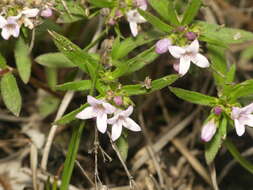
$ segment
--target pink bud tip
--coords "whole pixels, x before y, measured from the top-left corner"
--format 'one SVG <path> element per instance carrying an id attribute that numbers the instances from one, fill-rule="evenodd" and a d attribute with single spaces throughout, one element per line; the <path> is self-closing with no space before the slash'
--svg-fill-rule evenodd
<path id="1" fill-rule="evenodd" d="M 222 112 L 222 108 L 218 106 L 214 108 L 214 112 L 216 115 L 220 115 Z"/>
<path id="2" fill-rule="evenodd" d="M 171 44 L 172 46 L 172 43 L 170 39 L 166 38 L 164 39 L 159 40 L 156 44 L 156 48 L 155 50 L 157 54 L 162 54 L 168 51 L 168 48 Z"/>
<path id="3" fill-rule="evenodd" d="M 123 101 L 121 96 L 115 96 L 113 99 L 114 103 L 119 106 L 123 104 Z"/>
<path id="4" fill-rule="evenodd" d="M 217 129 L 215 122 L 212 120 L 208 122 L 203 126 L 201 133 L 201 137 L 202 141 L 207 142 L 209 142 L 213 137 Z"/>
<path id="5" fill-rule="evenodd" d="M 42 10 L 40 14 L 42 17 L 47 18 L 52 16 L 53 14 L 53 13 L 52 9 L 48 8 L 47 8 L 43 10 Z"/>
<path id="6" fill-rule="evenodd" d="M 185 35 L 186 38 L 191 41 L 195 40 L 197 37 L 196 33 L 192 32 L 187 32 Z"/>

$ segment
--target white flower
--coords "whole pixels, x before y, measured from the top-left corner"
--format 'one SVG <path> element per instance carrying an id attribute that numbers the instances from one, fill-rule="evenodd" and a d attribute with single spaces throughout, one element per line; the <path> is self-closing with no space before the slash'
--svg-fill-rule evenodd
<path id="1" fill-rule="evenodd" d="M 135 9 L 131 10 L 126 13 L 127 19 L 127 20 L 129 23 L 131 32 L 134 37 L 136 37 L 138 34 L 138 24 L 146 22 L 145 18 L 141 16 L 137 10 L 138 9 Z M 147 8 L 147 4 L 146 0 L 136 0 L 135 2 L 137 7 L 143 10 L 146 10 Z"/>
<path id="2" fill-rule="evenodd" d="M 169 46 L 169 50 L 172 56 L 178 59 L 180 59 L 179 68 L 179 74 L 184 75 L 186 74 L 190 67 L 190 63 L 192 62 L 196 65 L 202 68 L 210 67 L 209 66 L 209 62 L 207 58 L 201 54 L 199 52 L 199 43 L 197 39 L 190 44 L 190 45 L 185 47 L 173 46 Z"/>
<path id="3" fill-rule="evenodd" d="M 141 131 L 141 129 L 139 125 L 134 121 L 130 118 L 128 117 L 132 114 L 133 110 L 133 107 L 131 106 L 129 106 L 127 110 L 118 110 L 120 111 L 113 116 L 115 117 L 109 118 L 107 122 L 112 125 L 112 134 L 111 136 L 113 141 L 117 140 L 120 136 L 122 132 L 122 126 L 123 126 L 128 129 L 132 131 Z"/>
<path id="4" fill-rule="evenodd" d="M 13 16 L 6 17 L 8 18 L 6 20 L 4 17 L 0 16 L 0 27 L 2 30 L 1 34 L 4 39 L 7 40 L 12 36 L 16 38 L 19 36 L 20 30 L 20 26 L 17 22 L 17 18 Z"/>
<path id="5" fill-rule="evenodd" d="M 17 16 L 22 17 L 24 25 L 30 29 L 33 29 L 34 27 L 34 25 L 31 19 L 32 18 L 36 17 L 38 15 L 39 11 L 40 10 L 35 8 L 33 9 L 26 9 L 22 11 L 21 12 L 21 13 Z"/>
<path id="6" fill-rule="evenodd" d="M 213 137 L 217 129 L 217 128 L 216 124 L 214 120 L 210 120 L 212 121 L 208 121 L 203 127 L 201 133 L 201 139 L 205 142 L 206 142 L 210 141 Z"/>
<path id="7" fill-rule="evenodd" d="M 234 121 L 234 123 L 237 135 L 240 136 L 242 136 L 244 134 L 245 130 L 245 125 L 252 127 L 253 127 L 253 114 L 252 116 L 253 108 L 253 103 L 249 104 L 249 105 L 242 108 L 237 107 L 233 107 L 232 110 L 231 116 Z"/>
<path id="8" fill-rule="evenodd" d="M 87 102 L 92 106 L 90 106 L 86 108 L 76 115 L 76 118 L 87 120 L 86 119 L 96 118 L 96 122 L 98 130 L 102 133 L 105 133 L 107 128 L 107 114 L 111 114 L 115 112 L 116 110 L 116 108 L 110 104 L 102 100 L 99 100 L 91 96 L 88 96 L 87 98 Z"/>

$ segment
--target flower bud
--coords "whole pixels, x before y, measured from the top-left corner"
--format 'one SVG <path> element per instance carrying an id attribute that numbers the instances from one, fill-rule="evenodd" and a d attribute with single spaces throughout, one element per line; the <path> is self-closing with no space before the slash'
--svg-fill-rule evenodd
<path id="1" fill-rule="evenodd" d="M 173 69 L 177 72 L 179 72 L 179 63 L 174 63 L 173 65 Z"/>
<path id="2" fill-rule="evenodd" d="M 197 37 L 196 33 L 192 32 L 187 32 L 185 35 L 186 38 L 191 41 L 195 40 Z"/>
<path id="3" fill-rule="evenodd" d="M 168 48 L 171 44 L 172 46 L 172 43 L 170 39 L 166 38 L 159 40 L 156 44 L 156 48 L 155 50 L 157 54 L 162 54 L 168 51 Z"/>
<path id="4" fill-rule="evenodd" d="M 43 10 L 42 10 L 40 14 L 42 17 L 47 18 L 52 16 L 53 14 L 53 13 L 52 9 L 48 8 L 47 8 Z"/>
<path id="5" fill-rule="evenodd" d="M 113 99 L 114 103 L 119 106 L 123 104 L 123 100 L 121 96 L 115 96 Z"/>
<path id="6" fill-rule="evenodd" d="M 136 7 L 140 8 L 141 9 L 146 10 L 147 8 L 147 1 L 145 0 L 135 0 L 135 3 Z"/>
<path id="7" fill-rule="evenodd" d="M 218 106 L 217 105 L 214 109 L 214 113 L 217 115 L 220 115 L 222 112 L 222 108 Z"/>
<path id="8" fill-rule="evenodd" d="M 203 127 L 201 133 L 201 140 L 205 142 L 206 142 L 210 141 L 213 137 L 217 129 L 216 125 L 214 121 L 215 120 L 210 120 L 212 121 L 208 121 Z"/>

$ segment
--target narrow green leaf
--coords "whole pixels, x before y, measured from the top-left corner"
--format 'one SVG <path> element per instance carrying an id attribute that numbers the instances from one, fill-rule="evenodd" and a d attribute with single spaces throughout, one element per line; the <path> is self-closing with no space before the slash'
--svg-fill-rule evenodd
<path id="1" fill-rule="evenodd" d="M 233 86 L 227 91 L 226 92 L 227 95 L 233 100 L 235 100 L 241 97 L 245 97 L 253 94 L 253 79 L 249 79 L 251 80 L 247 80 L 243 82 Z"/>
<path id="2" fill-rule="evenodd" d="M 91 88 L 92 84 L 93 83 L 89 80 L 80 80 L 82 81 L 77 81 L 69 82 L 59 85 L 57 85 L 55 89 L 57 90 L 68 91 L 68 90 L 79 91 L 89 90 Z"/>
<path id="3" fill-rule="evenodd" d="M 149 31 L 149 32 L 142 33 L 140 34 L 135 38 L 131 37 L 127 38 L 120 42 L 118 37 L 114 42 L 111 53 L 112 59 L 116 60 L 125 57 L 126 55 L 137 47 L 153 41 L 159 38 L 160 36 L 157 32 L 153 31 Z"/>
<path id="4" fill-rule="evenodd" d="M 236 69 L 236 64 L 234 64 L 229 68 L 231 69 L 227 72 L 225 82 L 227 84 L 229 84 L 233 82 L 235 77 Z"/>
<path id="5" fill-rule="evenodd" d="M 129 96 L 133 95 L 148 94 L 161 89 L 168 86 L 177 80 L 179 77 L 178 75 L 172 74 L 174 75 L 169 75 L 156 80 L 152 81 L 151 85 L 151 89 L 147 89 L 140 84 L 134 85 L 127 85 L 122 87 L 122 91 L 125 92 L 123 93 Z"/>
<path id="6" fill-rule="evenodd" d="M 210 142 L 206 143 L 205 150 L 205 156 L 207 164 L 210 164 L 215 158 L 221 146 L 223 139 L 225 139 L 226 135 L 227 124 L 227 120 L 226 117 L 223 117 L 221 121 L 219 123 L 219 127 L 215 135 Z"/>
<path id="7" fill-rule="evenodd" d="M 31 72 L 31 67 L 32 63 L 29 54 L 29 48 L 28 46 L 23 39 L 23 38 L 20 37 L 17 42 L 16 45 L 14 52 L 15 54 L 15 59 L 18 71 L 20 76 L 24 83 L 27 83 L 29 80 Z"/>
<path id="8" fill-rule="evenodd" d="M 173 87 L 169 87 L 170 91 L 176 95 L 178 97 L 186 101 L 197 104 L 209 106 L 213 106 L 217 104 L 220 101 L 217 98 L 206 95 L 196 92 L 182 89 Z"/>
<path id="9" fill-rule="evenodd" d="M 60 68 L 77 67 L 62 53 L 45 53 L 47 54 L 43 54 L 37 57 L 36 57 L 35 61 L 40 64 L 51 68 Z"/>
<path id="10" fill-rule="evenodd" d="M 191 23 L 195 17 L 197 15 L 202 3 L 202 0 L 191 0 L 191 1 L 188 6 L 184 14 L 181 24 L 183 25 L 187 25 Z"/>
<path id="11" fill-rule="evenodd" d="M 201 29 L 201 36 L 204 36 L 210 39 L 216 39 L 216 41 L 220 41 L 220 43 L 227 44 L 234 44 L 241 43 L 253 40 L 253 33 L 244 30 L 232 28 L 229 28 L 222 26 L 201 21 L 196 22 L 196 23 Z"/>
<path id="12" fill-rule="evenodd" d="M 14 115 L 18 116 L 20 112 L 22 103 L 21 97 L 17 83 L 15 77 L 10 73 L 8 73 L 4 75 L 1 80 L 1 94 L 4 102 L 6 106 Z"/>
<path id="13" fill-rule="evenodd" d="M 151 14 L 148 12 L 144 11 L 140 9 L 138 9 L 138 12 L 150 23 L 155 27 L 162 31 L 167 33 L 172 31 L 173 29 L 174 28 L 169 25 L 165 23 L 155 16 Z"/>
<path id="14" fill-rule="evenodd" d="M 177 17 L 176 9 L 174 7 L 172 0 L 148 0 L 149 3 L 163 19 L 169 22 L 174 25 L 178 25 L 180 24 Z"/>
<path id="15" fill-rule="evenodd" d="M 233 143 L 228 139 L 227 138 L 225 142 L 224 140 L 224 143 L 226 147 L 237 162 L 248 171 L 253 174 L 253 164 L 247 160 L 243 157 L 241 155 Z"/>
<path id="16" fill-rule="evenodd" d="M 117 146 L 122 158 L 123 158 L 124 161 L 126 161 L 128 154 L 128 147 L 129 149 L 127 138 L 123 136 L 125 135 L 123 135 L 119 136 L 121 137 L 116 141 L 116 146 Z"/>
<path id="17" fill-rule="evenodd" d="M 110 8 L 114 7 L 116 2 L 114 1 L 116 0 L 88 0 L 89 2 L 90 3 L 97 7 L 102 8 Z"/>
<path id="18" fill-rule="evenodd" d="M 1 53 L 0 54 L 0 69 L 6 69 L 7 67 L 6 59 L 3 57 Z"/>
<path id="19" fill-rule="evenodd" d="M 84 129 L 84 122 L 83 122 L 77 127 L 73 127 L 73 132 L 71 138 L 71 139 L 68 150 L 66 159 L 64 163 L 64 167 L 62 177 L 62 182 L 60 188 L 60 190 L 67 190 L 69 189 L 69 185 L 72 174 L 74 168 L 75 162 L 77 155 L 78 150 L 81 138 L 83 129 Z"/>
<path id="20" fill-rule="evenodd" d="M 52 90 L 54 90 L 56 85 L 57 85 L 57 83 L 58 79 L 57 81 L 58 74 L 57 69 L 53 68 L 45 68 L 45 71 L 47 82 L 49 86 Z"/>

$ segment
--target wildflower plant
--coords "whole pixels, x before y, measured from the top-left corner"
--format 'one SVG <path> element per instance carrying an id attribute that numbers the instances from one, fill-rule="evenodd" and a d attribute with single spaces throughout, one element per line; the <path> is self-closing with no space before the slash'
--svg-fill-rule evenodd
<path id="1" fill-rule="evenodd" d="M 7 6 L 0 11 L 0 24 L 2 41 L 9 41 L 14 44 L 15 65 L 7 63 L 4 51 L 0 57 L 1 96 L 6 106 L 14 115 L 19 116 L 22 106 L 22 94 L 16 80 L 19 76 L 25 85 L 34 82 L 32 65 L 39 64 L 45 71 L 50 91 L 56 94 L 63 91 L 72 92 L 82 92 L 84 104 L 55 120 L 56 125 L 66 125 L 75 120 L 80 125 L 75 127 L 71 140 L 64 167 L 62 178 L 61 190 L 68 189 L 81 136 L 84 126 L 94 128 L 101 132 L 96 135 L 104 135 L 108 133 L 112 141 L 128 143 L 126 137 L 129 130 L 134 132 L 137 139 L 141 134 L 141 127 L 135 118 L 130 116 L 139 105 L 135 105 L 132 97 L 146 95 L 165 88 L 182 100 L 203 106 L 210 112 L 205 119 L 200 136 L 205 146 L 205 157 L 208 164 L 212 163 L 220 148 L 225 145 L 232 155 L 244 167 L 253 173 L 253 166 L 242 157 L 229 139 L 230 132 L 242 136 L 248 126 L 253 128 L 253 104 L 245 105 L 240 101 L 253 93 L 253 80 L 251 79 L 238 83 L 236 79 L 236 64 L 226 61 L 226 51 L 230 45 L 249 41 L 253 39 L 253 34 L 247 31 L 220 26 L 195 19 L 203 2 L 199 0 L 192 0 L 187 3 L 187 7 L 180 16 L 176 9 L 172 0 L 89 0 L 87 1 L 49 1 L 41 6 L 31 1 L 20 3 L 17 7 L 10 3 L 0 3 Z M 141 74 L 141 70 L 165 53 L 177 61 L 178 72 L 174 74 L 169 73 L 159 78 L 146 80 L 144 85 L 140 83 L 136 84 L 133 79 L 129 85 L 121 82 L 123 77 Z M 101 25 L 99 35 L 84 47 L 80 47 L 73 42 L 73 37 L 68 38 L 62 34 L 60 24 L 79 22 L 79 21 L 97 19 Z M 211 74 L 217 91 L 216 96 L 212 96 L 189 90 L 170 86 L 178 79 L 183 80 L 197 69 Z M 44 30 L 48 33 L 59 51 L 46 53 L 33 57 L 33 46 L 40 43 L 38 34 Z M 57 73 L 62 68 L 74 68 L 78 71 L 62 84 L 58 84 Z M 102 41 L 108 40 L 109 33 L 113 33 L 113 40 L 103 48 Z M 128 37 L 121 27 L 121 23 L 127 23 Z M 120 152 L 127 152 L 127 146 L 118 146 Z M 97 120 L 91 126 L 86 120 L 93 119 Z M 126 154 L 121 157 L 126 158 Z"/>

